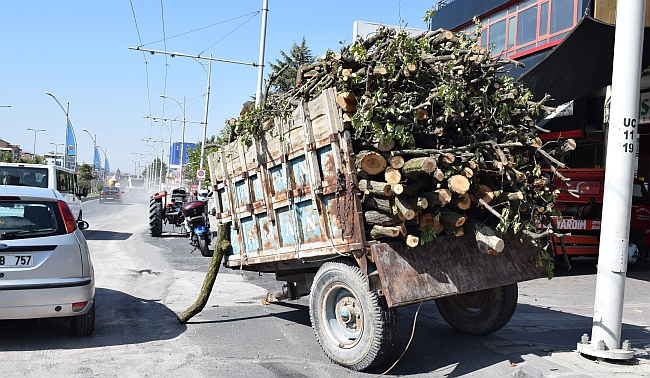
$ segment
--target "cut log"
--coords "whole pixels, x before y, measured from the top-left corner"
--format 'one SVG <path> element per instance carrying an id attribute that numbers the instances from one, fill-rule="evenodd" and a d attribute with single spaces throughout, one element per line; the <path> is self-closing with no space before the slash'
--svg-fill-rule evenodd
<path id="1" fill-rule="evenodd" d="M 503 240 L 498 236 L 496 231 L 489 227 L 479 222 L 475 221 L 470 221 L 468 225 L 476 240 L 479 251 L 483 253 L 489 253 L 491 250 L 496 252 L 497 254 L 503 251 L 505 245 Z"/>
<path id="2" fill-rule="evenodd" d="M 401 232 L 401 227 L 397 226 L 384 226 L 376 225 L 371 228 L 370 234 L 371 238 L 376 240 L 383 238 L 395 238 L 400 236 Z"/>
<path id="3" fill-rule="evenodd" d="M 402 222 L 396 217 L 388 213 L 375 210 L 364 211 L 364 219 L 368 224 L 373 225 L 392 226 Z"/>
<path id="4" fill-rule="evenodd" d="M 357 169 L 370 175 L 376 175 L 384 171 L 387 165 L 387 161 L 385 157 L 379 153 L 374 151 L 360 151 L 356 156 L 355 160 Z"/>
<path id="5" fill-rule="evenodd" d="M 576 146 L 576 142 L 572 139 L 566 139 L 563 144 L 553 149 L 553 150 L 549 151 L 549 155 L 555 158 L 555 159 L 559 159 L 563 157 L 574 150 L 575 150 Z"/>
<path id="6" fill-rule="evenodd" d="M 439 221 L 443 224 L 446 230 L 453 227 L 461 227 L 466 221 L 466 217 L 453 211 L 445 210 L 444 209 L 440 211 Z"/>
<path id="7" fill-rule="evenodd" d="M 399 170 L 392 167 L 388 167 L 387 169 L 386 167 L 384 174 L 384 178 L 387 183 L 393 184 L 397 184 L 401 182 L 402 178 L 402 176 Z"/>
<path id="8" fill-rule="evenodd" d="M 416 179 L 421 174 L 426 174 L 431 173 L 435 171 L 437 167 L 437 163 L 435 159 L 431 157 L 420 157 L 407 160 L 402 168 L 402 173 L 409 179 Z"/>
<path id="9" fill-rule="evenodd" d="M 444 180 L 444 172 L 440 169 L 439 168 L 432 172 L 431 174 L 434 184 L 438 184 L 436 183 L 441 182 Z"/>
<path id="10" fill-rule="evenodd" d="M 481 184 L 482 185 L 479 185 L 478 195 L 485 203 L 490 204 L 495 198 L 499 197 L 500 193 L 499 191 L 496 191 L 489 187 L 489 186 Z"/>
<path id="11" fill-rule="evenodd" d="M 460 175 L 453 175 L 447 180 L 448 188 L 453 192 L 459 194 L 464 194 L 468 191 L 470 187 L 470 183 L 468 179 L 464 176 Z"/>
<path id="12" fill-rule="evenodd" d="M 449 203 L 452 199 L 452 194 L 450 190 L 446 189 L 439 189 L 432 192 L 423 193 L 423 197 L 427 198 L 430 206 L 441 206 L 443 207 Z"/>
<path id="13" fill-rule="evenodd" d="M 371 196 L 364 201 L 364 206 L 375 209 L 387 213 L 392 214 L 392 209 L 389 199 Z"/>
<path id="14" fill-rule="evenodd" d="M 358 102 L 355 96 L 350 92 L 343 92 L 338 94 L 336 100 L 337 105 L 345 112 L 352 112 L 356 111 L 357 106 Z"/>
<path id="15" fill-rule="evenodd" d="M 377 142 L 373 143 L 373 147 L 382 152 L 388 152 L 395 148 L 395 142 L 392 138 L 388 143 L 383 143 Z"/>
<path id="16" fill-rule="evenodd" d="M 419 218 L 419 224 L 420 229 L 427 228 L 433 226 L 435 218 L 434 217 L 432 213 L 423 213 Z"/>
<path id="17" fill-rule="evenodd" d="M 403 156 L 395 155 L 397 156 L 392 156 L 389 160 L 389 162 L 390 166 L 396 169 L 400 169 L 404 166 L 405 162 L 405 160 Z"/>
<path id="18" fill-rule="evenodd" d="M 378 195 L 387 197 L 392 195 L 393 191 L 391 188 L 391 185 L 385 182 L 381 182 L 369 180 L 359 180 L 359 190 L 366 194 Z"/>
<path id="19" fill-rule="evenodd" d="M 461 170 L 460 174 L 461 174 L 467 178 L 469 179 L 473 177 L 474 173 L 474 171 L 469 167 L 465 167 Z"/>
<path id="20" fill-rule="evenodd" d="M 471 197 L 468 193 L 464 193 L 466 194 L 459 195 L 455 203 L 456 207 L 461 210 L 466 210 L 470 209 L 472 205 Z"/>
<path id="21" fill-rule="evenodd" d="M 406 245 L 411 248 L 415 248 L 416 247 L 420 244 L 420 240 L 419 237 L 412 235 L 408 235 L 406 238 Z"/>
<path id="22" fill-rule="evenodd" d="M 417 181 L 412 184 L 407 185 L 405 184 L 394 184 L 391 186 L 394 194 L 396 195 L 417 196 L 418 191 L 424 186 L 424 182 L 420 181 Z"/>
<path id="23" fill-rule="evenodd" d="M 416 213 L 412 206 L 408 197 L 400 196 L 395 196 L 395 204 L 400 214 L 407 220 L 413 219 L 415 217 Z"/>

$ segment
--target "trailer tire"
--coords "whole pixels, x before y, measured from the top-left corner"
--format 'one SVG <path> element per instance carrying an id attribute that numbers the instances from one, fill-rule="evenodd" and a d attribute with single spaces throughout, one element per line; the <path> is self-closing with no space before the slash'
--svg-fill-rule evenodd
<path id="1" fill-rule="evenodd" d="M 313 329 L 321 347 L 325 353 L 333 362 L 353 370 L 360 371 L 378 365 L 388 357 L 394 345 L 397 328 L 397 313 L 395 309 L 389 309 L 383 297 L 379 297 L 376 292 L 368 290 L 366 278 L 357 265 L 347 260 L 335 260 L 322 265 L 314 278 L 311 289 L 310 302 L 310 316 Z"/>
<path id="2" fill-rule="evenodd" d="M 486 335 L 495 332 L 505 326 L 512 317 L 516 309 L 518 294 L 517 283 L 509 285 L 441 298 L 435 300 L 440 313 L 446 322 L 457 331 L 474 335 Z"/>
<path id="3" fill-rule="evenodd" d="M 163 211 L 162 206 L 162 202 L 160 199 L 156 199 L 150 198 L 149 219 L 149 227 L 150 235 L 154 237 L 158 237 L 162 235 L 163 222 L 162 217 L 162 213 Z"/>

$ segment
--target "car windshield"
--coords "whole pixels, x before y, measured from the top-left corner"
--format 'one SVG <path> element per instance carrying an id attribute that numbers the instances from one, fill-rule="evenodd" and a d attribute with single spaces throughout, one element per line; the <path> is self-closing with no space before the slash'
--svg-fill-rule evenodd
<path id="1" fill-rule="evenodd" d="M 7 239 L 48 236 L 59 234 L 63 232 L 62 225 L 58 216 L 58 208 L 56 202 L 42 202 L 4 201 L 0 203 L 0 239 Z"/>
<path id="2" fill-rule="evenodd" d="M 115 187 L 105 187 L 101 190 L 107 192 L 118 192 L 119 190 L 119 188 Z"/>
<path id="3" fill-rule="evenodd" d="M 48 187 L 48 172 L 46 168 L 22 167 L 0 166 L 0 184 L 19 186 L 28 186 L 46 188 Z"/>

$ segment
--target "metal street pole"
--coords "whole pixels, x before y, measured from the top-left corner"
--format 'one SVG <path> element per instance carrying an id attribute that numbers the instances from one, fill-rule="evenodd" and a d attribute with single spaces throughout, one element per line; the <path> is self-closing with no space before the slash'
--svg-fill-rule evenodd
<path id="1" fill-rule="evenodd" d="M 35 158 L 36 154 L 36 136 L 37 132 L 43 132 L 47 130 L 41 129 L 37 129 L 27 128 L 27 130 L 30 130 L 34 132 L 34 142 L 33 149 L 34 157 L 32 158 Z"/>
<path id="2" fill-rule="evenodd" d="M 258 66 L 257 91 L 256 89 L 255 106 L 258 107 L 261 105 L 262 97 L 263 75 L 264 62 L 265 46 L 266 32 L 266 28 L 268 9 L 268 0 L 264 0 L 262 10 L 262 24 L 261 29 L 260 44 Z"/>
<path id="3" fill-rule="evenodd" d="M 208 63 L 207 84 L 206 99 L 204 120 L 204 124 L 202 140 L 200 162 L 200 168 L 204 168 L 204 159 L 206 138 L 208 118 L 209 99 L 210 91 L 211 62 L 210 60 Z M 201 190 L 203 181 L 198 181 L 198 190 Z"/>
<path id="4" fill-rule="evenodd" d="M 55 145 L 55 154 L 54 165 L 58 165 L 58 145 L 66 145 L 63 143 L 56 143 L 50 142 L 50 144 Z"/>
<path id="5" fill-rule="evenodd" d="M 182 134 L 180 160 L 179 185 L 179 189 L 182 185 L 183 181 L 183 166 L 185 150 L 184 145 L 184 140 L 186 117 L 185 118 L 186 113 L 185 112 L 186 97 L 185 95 L 182 107 L 178 101 L 171 97 L 164 95 L 160 95 L 160 97 L 170 99 L 176 102 L 181 108 L 183 113 Z M 170 156 L 170 164 L 171 162 L 171 154 Z M 171 147 L 170 150 L 171 153 Z"/>
<path id="6" fill-rule="evenodd" d="M 593 322 L 591 340 L 586 333 L 576 347 L 579 352 L 593 357 L 620 360 L 631 360 L 634 355 L 627 340 L 621 345 L 622 316 L 628 255 L 629 229 L 633 186 L 636 143 L 638 133 L 637 124 L 639 101 L 644 22 L 645 14 L 645 0 L 639 1 L 618 1 L 616 11 L 616 23 L 612 79 L 611 114 L 608 134 L 606 164 L 604 193 Z"/>
<path id="7" fill-rule="evenodd" d="M 66 116 L 66 129 L 65 133 L 66 137 L 66 143 L 68 143 L 69 142 L 67 138 L 67 128 L 69 123 L 70 125 L 69 114 L 69 101 L 67 104 L 67 110 L 63 108 L 62 104 L 59 101 L 53 94 L 45 90 L 45 94 L 50 96 L 55 100 L 62 110 Z M 65 159 L 65 167 L 67 168 L 71 168 L 70 165 L 67 152 L 68 146 L 66 146 L 65 155 L 64 153 Z M 76 171 L 76 154 L 75 156 L 75 160 L 73 169 Z"/>

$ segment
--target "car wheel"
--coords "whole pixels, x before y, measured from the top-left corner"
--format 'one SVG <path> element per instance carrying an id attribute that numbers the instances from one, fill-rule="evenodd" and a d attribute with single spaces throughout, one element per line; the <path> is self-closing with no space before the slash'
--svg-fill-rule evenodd
<path id="1" fill-rule="evenodd" d="M 94 302 L 90 309 L 86 314 L 75 316 L 70 320 L 70 328 L 73 335 L 79 337 L 85 337 L 89 336 L 94 332 L 95 324 L 95 306 Z"/>

